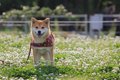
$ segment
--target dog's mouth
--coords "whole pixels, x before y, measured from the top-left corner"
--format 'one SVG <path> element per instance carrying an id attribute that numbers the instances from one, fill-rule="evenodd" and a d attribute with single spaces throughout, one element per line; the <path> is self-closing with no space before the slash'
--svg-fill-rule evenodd
<path id="1" fill-rule="evenodd" d="M 39 37 L 43 36 L 44 33 L 39 34 L 41 33 L 37 33 L 38 38 Z"/>

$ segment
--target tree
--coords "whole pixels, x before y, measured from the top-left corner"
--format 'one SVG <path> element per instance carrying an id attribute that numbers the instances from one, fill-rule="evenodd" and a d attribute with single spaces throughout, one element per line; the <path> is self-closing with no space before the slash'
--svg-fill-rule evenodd
<path id="1" fill-rule="evenodd" d="M 24 5 L 28 5 L 29 6 L 33 5 L 34 1 L 35 0 L 0 0 L 0 14 L 3 14 L 1 13 L 12 9 L 22 9 L 20 8 Z"/>

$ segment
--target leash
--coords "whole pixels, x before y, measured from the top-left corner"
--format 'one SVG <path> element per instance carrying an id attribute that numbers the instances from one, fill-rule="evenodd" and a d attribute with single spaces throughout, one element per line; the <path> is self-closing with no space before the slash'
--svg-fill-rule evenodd
<path id="1" fill-rule="evenodd" d="M 27 60 L 29 59 L 31 51 L 31 44 L 30 42 L 30 46 L 28 55 Z"/>

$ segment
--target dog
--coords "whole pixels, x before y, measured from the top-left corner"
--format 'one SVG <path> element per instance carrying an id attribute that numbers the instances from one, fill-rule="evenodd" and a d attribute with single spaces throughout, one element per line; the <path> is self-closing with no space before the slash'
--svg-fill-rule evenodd
<path id="1" fill-rule="evenodd" d="M 40 64 L 40 60 L 42 56 L 44 58 L 46 63 L 48 64 L 49 62 L 52 66 L 54 62 L 54 53 L 53 55 L 54 41 L 55 41 L 54 36 L 50 28 L 50 20 L 51 19 L 47 18 L 43 20 L 38 20 L 35 18 L 31 18 L 31 37 L 32 35 L 31 40 L 32 38 L 31 43 L 31 45 L 30 43 L 32 50 L 34 62 L 34 65 L 36 65 Z"/>

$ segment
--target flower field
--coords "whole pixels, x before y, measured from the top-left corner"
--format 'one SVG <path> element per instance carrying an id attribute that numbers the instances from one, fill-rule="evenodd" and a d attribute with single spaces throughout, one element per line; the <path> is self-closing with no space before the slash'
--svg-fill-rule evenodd
<path id="1" fill-rule="evenodd" d="M 32 54 L 29 60 L 27 62 L 26 60 L 28 53 L 29 50 L 30 36 L 29 34 L 25 34 L 21 32 L 11 32 L 7 31 L 9 32 L 0 32 L 0 60 L 4 60 L 5 63 L 3 65 L 0 61 L 0 80 L 36 80 L 37 77 L 38 79 L 39 80 L 120 80 L 120 38 L 116 37 L 117 38 L 109 37 L 105 36 L 99 39 L 92 39 L 88 37 L 83 36 L 76 34 L 71 35 L 66 38 L 66 39 L 62 37 L 58 34 L 56 34 L 56 39 L 54 52 L 55 54 L 55 65 L 53 66 L 48 66 L 44 65 L 44 61 L 42 58 L 43 63 L 40 64 L 40 66 L 35 68 L 33 65 Z"/>

